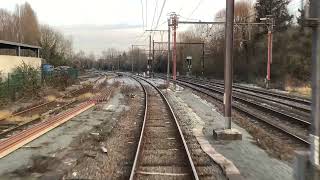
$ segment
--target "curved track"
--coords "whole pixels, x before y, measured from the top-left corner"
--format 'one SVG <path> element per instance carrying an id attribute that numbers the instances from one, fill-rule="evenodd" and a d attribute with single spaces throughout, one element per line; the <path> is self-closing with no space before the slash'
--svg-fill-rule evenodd
<path id="1" fill-rule="evenodd" d="M 143 89 L 145 94 L 145 108 L 143 124 L 139 142 L 130 177 L 130 180 L 135 179 L 184 179 L 199 179 L 189 151 L 183 135 L 172 109 L 167 100 L 160 90 L 148 81 L 137 77 L 133 77 L 139 82 Z"/>

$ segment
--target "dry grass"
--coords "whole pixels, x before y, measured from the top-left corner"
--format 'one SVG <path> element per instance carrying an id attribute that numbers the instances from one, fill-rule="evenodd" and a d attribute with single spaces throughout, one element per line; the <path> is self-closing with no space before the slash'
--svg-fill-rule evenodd
<path id="1" fill-rule="evenodd" d="M 49 95 L 45 97 L 46 101 L 50 101 L 49 102 L 56 100 L 56 96 L 52 95 Z"/>
<path id="2" fill-rule="evenodd" d="M 24 117 L 20 116 L 12 116 L 7 118 L 6 120 L 14 122 L 25 122 L 34 120 L 40 118 L 40 115 L 39 114 L 35 114 L 35 115 L 25 117 L 24 115 Z"/>
<path id="3" fill-rule="evenodd" d="M 86 94 L 82 94 L 76 98 L 77 100 L 82 101 L 80 100 L 85 100 L 93 97 L 95 95 L 91 93 L 84 93 Z"/>
<path id="4" fill-rule="evenodd" d="M 287 86 L 286 85 L 285 90 L 292 94 L 296 94 L 301 96 L 310 97 L 311 97 L 312 91 L 312 90 L 310 86 L 311 85 L 304 85 L 306 86 L 295 87 L 291 86 Z"/>
<path id="5" fill-rule="evenodd" d="M 4 111 L 0 111 L 0 120 L 1 120 L 5 119 L 11 116 L 12 114 L 13 113 L 7 110 L 2 110 Z"/>
<path id="6" fill-rule="evenodd" d="M 311 97 L 311 87 L 310 83 L 303 81 L 295 79 L 294 79 L 291 77 L 286 77 L 285 80 L 284 89 L 290 93 L 293 94 L 300 96 Z"/>

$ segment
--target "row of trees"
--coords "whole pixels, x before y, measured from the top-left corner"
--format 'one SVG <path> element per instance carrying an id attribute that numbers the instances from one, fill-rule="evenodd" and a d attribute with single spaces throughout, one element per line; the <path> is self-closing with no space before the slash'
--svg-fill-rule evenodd
<path id="1" fill-rule="evenodd" d="M 39 24 L 36 14 L 28 2 L 24 4 L 20 5 L 16 5 L 15 11 L 11 12 L 5 9 L 0 9 L 0 39 L 10 41 L 23 43 L 28 44 L 41 46 L 41 57 L 47 61 L 47 63 L 57 66 L 66 65 L 78 67 L 87 67 L 86 63 L 90 60 L 91 61 L 95 59 L 92 54 L 88 55 L 83 52 L 74 53 L 72 45 L 72 37 L 66 37 L 60 32 L 52 27 L 48 25 L 43 24 Z M 14 51 L 7 50 L 6 52 L 10 54 L 14 54 Z"/>
<path id="2" fill-rule="evenodd" d="M 0 39 L 5 40 L 17 42 L 23 42 L 29 44 L 37 45 L 40 37 L 40 27 L 35 13 L 31 7 L 28 3 L 26 3 L 22 5 L 17 5 L 14 11 L 15 12 L 10 12 L 4 9 L 0 9 Z"/>
<path id="3" fill-rule="evenodd" d="M 311 47 L 311 34 L 309 30 L 302 27 L 300 22 L 301 16 L 297 21 L 289 12 L 290 4 L 290 0 L 258 0 L 253 3 L 249 0 L 236 1 L 235 8 L 234 51 L 234 75 L 236 81 L 243 81 L 251 83 L 263 83 L 266 76 L 267 58 L 267 29 L 265 25 L 238 25 L 237 23 L 261 22 L 259 19 L 271 14 L 275 19 L 273 50 L 273 62 L 271 68 L 271 78 L 274 86 L 282 88 L 289 84 L 296 85 L 306 84 L 310 81 Z M 186 32 L 179 33 L 179 41 L 184 42 L 205 42 L 206 46 L 205 51 L 205 75 L 216 78 L 223 79 L 225 38 L 224 25 L 215 25 L 211 26 L 203 25 L 195 25 Z M 177 67 L 180 74 L 186 73 L 186 68 L 184 58 L 189 55 L 193 56 L 193 75 L 200 75 L 201 70 L 202 50 L 193 46 L 182 45 L 178 45 L 178 50 Z M 225 9 L 223 9 L 215 15 L 215 21 L 225 21 Z M 158 65 L 159 70 L 165 71 Z M 158 58 L 163 57 L 159 54 Z"/>
<path id="4" fill-rule="evenodd" d="M 39 24 L 36 14 L 28 2 L 21 5 L 17 5 L 13 12 L 0 8 L 0 39 L 4 40 L 41 46 L 41 57 L 47 61 L 47 63 L 57 66 L 67 65 L 72 66 L 78 69 L 86 69 L 95 68 L 107 70 L 114 70 L 118 69 L 118 63 L 120 69 L 131 70 L 132 62 L 133 62 L 134 70 L 142 69 L 146 64 L 144 60 L 146 59 L 145 52 L 141 49 L 134 49 L 133 51 L 125 52 L 121 52 L 113 48 L 110 48 L 102 52 L 101 57 L 97 59 L 93 53 L 88 54 L 83 51 L 74 52 L 73 47 L 73 42 L 71 37 L 65 37 L 62 33 L 46 24 Z M 11 54 L 15 54 L 15 51 L 11 50 L 5 50 L 6 53 Z M 24 55 L 28 55 L 28 53 L 23 53 Z"/>

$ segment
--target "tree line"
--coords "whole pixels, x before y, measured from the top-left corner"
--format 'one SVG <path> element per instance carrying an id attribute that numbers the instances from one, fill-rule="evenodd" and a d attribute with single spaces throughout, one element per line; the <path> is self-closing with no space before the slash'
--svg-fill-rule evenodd
<path id="1" fill-rule="evenodd" d="M 41 46 L 40 56 L 47 61 L 46 62 L 55 66 L 61 66 L 66 65 L 73 66 L 78 63 L 88 59 L 89 55 L 81 53 L 75 53 L 72 46 L 72 38 L 64 36 L 61 32 L 50 26 L 45 24 L 40 24 L 36 14 L 29 3 L 27 2 L 21 5 L 16 5 L 16 6 L 13 12 L 0 8 L 0 39 L 3 40 L 22 43 L 33 45 Z M 1 49 L 2 53 L 15 55 L 15 50 L 2 50 Z M 22 53 L 28 55 L 28 51 L 27 53 Z"/>
<path id="2" fill-rule="evenodd" d="M 271 81 L 274 87 L 283 88 L 289 85 L 304 85 L 309 84 L 311 73 L 311 33 L 309 29 L 303 27 L 301 14 L 297 19 L 289 13 L 289 9 L 293 7 L 290 4 L 290 0 L 258 0 L 253 3 L 249 0 L 244 0 L 235 2 L 234 52 L 234 77 L 235 81 L 241 81 L 249 83 L 263 84 L 267 73 L 267 29 L 265 25 L 243 25 L 243 23 L 263 22 L 259 19 L 271 14 L 275 22 L 273 42 L 273 59 L 271 67 Z M 194 25 L 186 32 L 179 33 L 178 40 L 182 42 L 205 42 L 205 75 L 218 79 L 223 79 L 224 65 L 224 59 L 225 37 L 224 24 L 220 25 Z M 201 47 L 184 45 L 178 45 L 177 69 L 180 74 L 185 74 L 187 70 L 186 65 L 185 56 L 193 56 L 192 69 L 193 75 L 201 75 L 202 67 L 202 52 Z M 157 66 L 155 68 L 162 72 L 165 72 L 165 65 L 160 63 L 161 58 L 165 59 L 164 55 L 156 55 L 155 59 Z M 214 21 L 225 21 L 225 9 L 221 9 L 215 16 Z M 242 26 L 237 24 L 242 22 Z M 298 11 L 302 14 L 302 10 Z"/>

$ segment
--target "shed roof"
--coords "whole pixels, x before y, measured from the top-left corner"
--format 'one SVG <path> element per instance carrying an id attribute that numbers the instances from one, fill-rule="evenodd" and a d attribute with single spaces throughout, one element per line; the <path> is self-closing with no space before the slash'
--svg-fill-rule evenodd
<path id="1" fill-rule="evenodd" d="M 11 48 L 20 47 L 22 49 L 41 49 L 41 47 L 39 46 L 30 45 L 21 43 L 13 42 L 2 40 L 0 40 L 0 48 Z"/>

